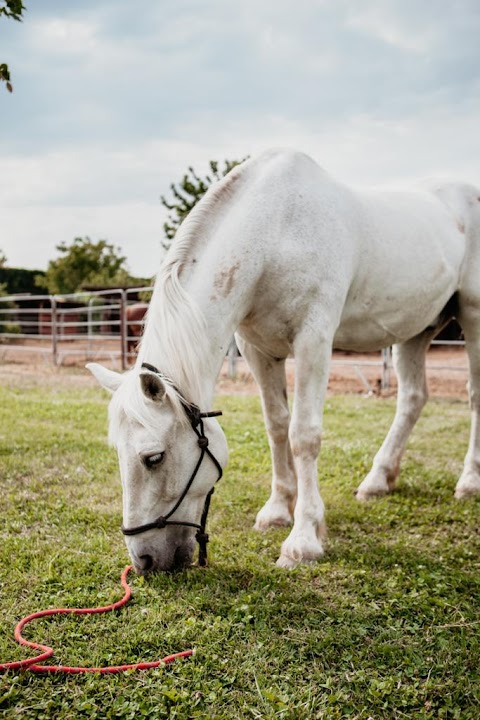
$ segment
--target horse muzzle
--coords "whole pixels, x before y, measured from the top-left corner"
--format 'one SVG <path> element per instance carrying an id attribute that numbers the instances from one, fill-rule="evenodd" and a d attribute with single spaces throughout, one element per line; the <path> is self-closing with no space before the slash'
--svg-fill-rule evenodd
<path id="1" fill-rule="evenodd" d="M 156 538 L 146 539 L 129 539 L 126 544 L 136 573 L 143 576 L 153 572 L 168 572 L 182 569 L 192 564 L 195 547 L 195 536 L 185 537 L 185 533 L 181 533 L 184 537 L 178 538 L 162 538 L 160 542 L 155 542 Z"/>

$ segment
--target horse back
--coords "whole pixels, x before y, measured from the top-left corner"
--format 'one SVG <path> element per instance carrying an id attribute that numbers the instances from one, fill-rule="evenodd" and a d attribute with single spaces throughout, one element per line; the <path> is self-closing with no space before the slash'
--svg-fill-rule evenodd
<path id="1" fill-rule="evenodd" d="M 252 297 L 251 308 L 242 321 L 241 331 L 257 344 L 271 344 L 279 352 L 279 337 L 284 350 L 291 347 L 296 333 L 307 323 L 317 322 L 335 328 L 335 346 L 352 350 L 369 350 L 400 342 L 419 333 L 439 316 L 453 294 L 459 289 L 467 244 L 466 234 L 460 218 L 434 193 L 428 190 L 358 192 L 337 182 L 310 159 L 297 153 L 271 157 L 253 184 L 254 198 L 250 208 L 261 210 L 252 242 L 262 246 L 263 269 Z"/>

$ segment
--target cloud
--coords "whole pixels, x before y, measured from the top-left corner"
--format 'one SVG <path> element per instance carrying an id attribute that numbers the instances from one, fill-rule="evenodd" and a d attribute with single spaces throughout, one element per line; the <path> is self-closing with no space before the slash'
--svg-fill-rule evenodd
<path id="1" fill-rule="evenodd" d="M 73 55 L 86 58 L 93 52 L 98 52 L 98 24 L 85 21 L 56 18 L 46 18 L 33 23 L 28 29 L 31 50 L 40 53 L 46 58 L 63 58 Z"/>
<path id="2" fill-rule="evenodd" d="M 408 14 L 405 13 L 405 3 L 383 3 L 376 0 L 368 0 L 360 4 L 351 4 L 347 11 L 347 26 L 356 29 L 404 52 L 422 55 L 431 50 L 434 45 L 439 27 L 424 21 L 417 9 L 413 12 L 413 8 L 409 8 Z"/>
<path id="3" fill-rule="evenodd" d="M 41 57 L 43 61 L 28 65 L 28 76 L 18 75 L 15 99 L 5 108 L 7 131 L 0 142 L 3 148 L 61 147 L 76 144 L 114 146 L 139 139 L 179 138 L 178 128 L 197 116 L 212 115 L 212 134 L 218 124 L 227 125 L 252 115 L 283 115 L 286 119 L 319 123 L 361 113 L 376 113 L 386 117 L 406 113 L 440 89 L 458 99 L 460 86 L 463 97 L 474 92 L 478 76 L 477 47 L 479 10 L 465 0 L 454 5 L 464 10 L 454 13 L 449 3 L 441 1 L 442 15 L 438 13 L 438 2 L 415 3 L 410 0 L 366 0 L 361 4 L 343 0 L 336 2 L 255 2 L 207 1 L 201 7 L 191 2 L 153 4 L 133 13 L 129 2 L 69 4 L 69 15 L 32 13 L 14 64 L 22 69 L 24 58 Z M 33 84 L 34 113 L 21 107 L 21 91 Z M 12 121 L 23 110 L 24 135 L 20 139 Z"/>
<path id="4" fill-rule="evenodd" d="M 47 211 L 44 205 L 34 205 L 23 207 L 20 212 L 15 208 L 7 208 L 2 211 L 2 225 L 5 230 L 1 245 L 10 266 L 23 267 L 33 269 L 46 269 L 49 260 L 56 258 L 59 254 L 55 247 L 61 242 L 70 243 L 76 237 L 88 236 L 93 240 L 106 239 L 119 247 L 128 259 L 128 266 L 132 274 L 140 277 L 149 278 L 154 275 L 164 253 L 160 242 L 162 234 L 162 213 L 160 205 L 149 205 L 145 203 L 131 203 L 127 202 L 121 205 L 83 206 L 50 206 Z"/>
<path id="5" fill-rule="evenodd" d="M 47 262 L 55 256 L 55 244 L 86 234 L 133 248 L 132 268 L 141 274 L 152 266 L 147 247 L 157 254 L 164 216 L 158 197 L 192 165 L 204 174 L 209 159 L 239 159 L 275 144 L 307 150 L 326 168 L 347 182 L 382 184 L 443 172 L 479 182 L 480 70 L 478 64 L 480 9 L 477 0 L 362 0 L 263 0 L 204 0 L 171 0 L 134 7 L 126 0 L 87 0 L 65 3 L 43 0 L 30 6 L 22 24 L 0 22 L 0 40 L 13 74 L 14 94 L 2 98 L 2 133 L 0 139 L 0 196 L 3 208 L 1 246 L 13 264 Z M 142 243 L 143 261 L 132 243 Z"/>
<path id="6" fill-rule="evenodd" d="M 120 145 L 115 149 L 93 146 L 87 149 L 73 148 L 28 155 L 7 156 L 1 161 L 0 184 L 0 195 L 5 206 L 18 207 L 29 205 L 82 205 L 89 206 L 147 201 L 151 203 L 158 203 L 160 195 L 168 191 L 171 182 L 181 180 L 177 170 L 182 167 L 182 175 L 194 158 L 198 162 L 207 164 L 214 146 L 202 146 L 193 140 L 177 141 L 143 141 L 137 140 L 136 144 Z"/>

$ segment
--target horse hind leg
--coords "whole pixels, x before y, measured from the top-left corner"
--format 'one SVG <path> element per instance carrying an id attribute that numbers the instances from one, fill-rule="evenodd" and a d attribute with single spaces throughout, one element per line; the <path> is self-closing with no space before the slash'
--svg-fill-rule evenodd
<path id="1" fill-rule="evenodd" d="M 272 461 L 272 472 L 271 495 L 257 515 L 254 529 L 264 531 L 271 527 L 291 525 L 293 518 L 293 513 L 296 497 L 296 478 L 291 449 L 288 437 L 290 418 L 286 386 L 285 359 L 276 360 L 268 357 L 237 335 L 236 340 L 242 354 L 246 359 L 259 388 Z"/>
<path id="2" fill-rule="evenodd" d="M 438 326 L 434 328 L 429 328 L 419 335 L 393 348 L 393 360 L 398 382 L 397 405 L 393 423 L 380 449 L 375 456 L 371 470 L 356 491 L 357 500 L 363 501 L 392 492 L 400 469 L 401 460 L 410 434 L 428 398 L 425 368 L 425 356 L 431 341 L 441 328 Z"/>
<path id="3" fill-rule="evenodd" d="M 459 321 L 465 336 L 465 341 L 469 362 L 469 397 L 471 412 L 471 424 L 469 444 L 462 473 L 456 486 L 455 497 L 459 499 L 475 495 L 480 493 L 480 300 L 476 303 L 471 302 L 463 304 L 460 298 L 460 308 Z"/>

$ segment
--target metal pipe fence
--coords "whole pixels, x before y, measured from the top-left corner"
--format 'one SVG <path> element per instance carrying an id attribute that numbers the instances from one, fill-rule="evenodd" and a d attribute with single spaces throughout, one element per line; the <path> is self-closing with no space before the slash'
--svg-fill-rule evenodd
<path id="1" fill-rule="evenodd" d="M 143 329 L 143 318 L 149 302 L 138 299 L 151 293 L 153 288 L 148 286 L 140 288 L 120 288 L 63 295 L 16 295 L 0 297 L 0 360 L 22 362 L 34 356 L 57 366 L 79 364 L 89 361 L 107 361 L 111 366 L 124 369 L 134 362 L 136 355 L 135 348 Z M 352 369 L 366 392 L 373 392 L 379 388 L 372 387 L 371 368 L 378 368 L 380 376 L 379 384 L 382 390 L 390 389 L 393 374 L 391 349 L 387 348 L 380 353 L 362 357 L 333 355 L 332 368 L 343 366 Z M 233 340 L 227 355 L 227 377 L 234 378 L 237 374 L 238 350 Z M 427 368 L 455 372 L 467 372 L 467 365 L 449 366 L 427 363 Z M 464 341 L 437 341 L 431 344 L 438 346 L 464 347 Z"/>
<path id="2" fill-rule="evenodd" d="M 15 295 L 0 297 L 0 357 L 5 360 L 12 359 L 21 360 L 33 355 L 58 365 L 95 360 L 107 360 L 112 364 L 125 369 L 135 358 L 135 346 L 138 341 L 143 325 L 143 317 L 130 317 L 132 308 L 141 305 L 145 310 L 146 306 L 138 301 L 139 294 L 151 292 L 153 287 L 103 290 L 61 295 Z"/>

